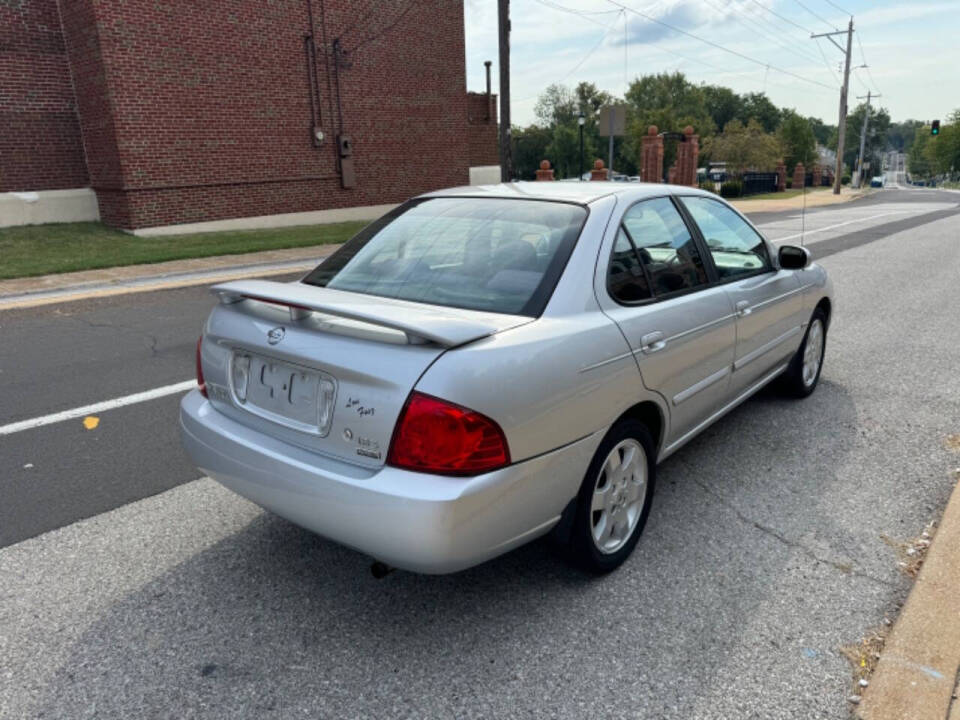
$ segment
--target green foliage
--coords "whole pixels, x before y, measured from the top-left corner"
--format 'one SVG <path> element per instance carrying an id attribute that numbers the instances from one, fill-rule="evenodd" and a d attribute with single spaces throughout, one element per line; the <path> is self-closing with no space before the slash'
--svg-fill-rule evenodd
<path id="1" fill-rule="evenodd" d="M 530 180 L 535 179 L 535 172 L 543 159 L 548 159 L 547 148 L 552 139 L 552 132 L 550 128 L 535 125 L 531 125 L 525 128 L 513 127 L 512 132 L 512 153 L 514 176 L 522 180 Z"/>
<path id="2" fill-rule="evenodd" d="M 730 180 L 723 182 L 720 188 L 720 195 L 725 198 L 737 198 L 741 196 L 742 192 L 742 183 L 738 180 Z"/>
<path id="3" fill-rule="evenodd" d="M 864 155 L 864 160 L 871 162 L 871 168 L 880 167 L 881 155 L 887 146 L 887 134 L 891 123 L 888 111 L 883 108 L 872 107 L 868 124 Z M 866 104 L 860 104 L 847 116 L 846 135 L 843 162 L 852 168 L 856 168 L 856 162 L 859 151 L 860 135 L 866 112 Z"/>
<path id="4" fill-rule="evenodd" d="M 766 132 L 757 120 L 751 119 L 746 126 L 737 120 L 730 121 L 724 129 L 723 133 L 705 141 L 713 158 L 718 161 L 722 160 L 726 162 L 728 171 L 739 173 L 749 170 L 769 170 L 776 166 L 781 155 L 781 146 L 776 136 Z"/>
<path id="5" fill-rule="evenodd" d="M 737 118 L 741 104 L 741 98 L 729 88 L 713 85 L 703 85 L 702 90 L 706 107 L 716 128 L 723 128 L 731 121 Z"/>
<path id="6" fill-rule="evenodd" d="M 954 172 L 960 169 L 960 109 L 953 111 L 946 122 L 941 123 L 940 135 L 932 136 L 928 125 L 916 127 L 914 138 L 907 155 L 908 169 L 912 175 L 925 178 L 935 175 Z"/>
<path id="7" fill-rule="evenodd" d="M 890 148 L 905 153 L 909 151 L 912 145 L 918 128 L 924 127 L 924 122 L 917 120 L 908 120 L 898 123 L 891 123 L 887 133 L 887 143 Z"/>
<path id="8" fill-rule="evenodd" d="M 740 97 L 740 108 L 736 118 L 746 125 L 750 119 L 755 119 L 763 128 L 765 132 L 770 133 L 776 131 L 781 119 L 781 112 L 769 99 L 764 93 L 748 93 Z"/>
<path id="9" fill-rule="evenodd" d="M 688 124 L 703 138 L 714 133 L 714 124 L 706 105 L 705 95 L 702 88 L 689 82 L 681 72 L 641 76 L 631 82 L 625 97 L 631 108 L 631 117 L 628 131 L 629 139 L 627 152 L 636 160 L 640 154 L 642 139 L 650 125 L 656 125 L 661 132 L 681 132 Z M 665 142 L 664 168 L 669 167 L 674 161 L 676 153 L 675 142 Z"/>
<path id="10" fill-rule="evenodd" d="M 829 142 L 831 135 L 835 135 L 836 131 L 836 126 L 827 124 L 822 120 L 815 117 L 811 116 L 806 119 L 810 125 L 815 137 L 817 143 L 824 146 L 829 146 Z"/>
<path id="11" fill-rule="evenodd" d="M 817 158 L 816 139 L 812 128 L 808 120 L 802 117 L 792 110 L 784 110 L 781 124 L 777 132 L 777 136 L 781 146 L 785 163 L 787 167 L 787 172 L 792 172 L 795 165 L 800 161 L 809 166 Z"/>
<path id="12" fill-rule="evenodd" d="M 842 185 L 846 185 L 850 184 L 851 180 L 851 175 L 848 173 L 844 173 L 841 178 L 841 183 Z"/>

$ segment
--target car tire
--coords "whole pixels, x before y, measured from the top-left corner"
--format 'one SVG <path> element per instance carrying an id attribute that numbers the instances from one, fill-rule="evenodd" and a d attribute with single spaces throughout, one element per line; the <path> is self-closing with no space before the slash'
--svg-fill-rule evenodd
<path id="1" fill-rule="evenodd" d="M 817 387 L 822 369 L 826 346 L 827 332 L 827 321 L 826 314 L 822 308 L 817 308 L 813 313 L 802 343 L 783 376 L 782 386 L 786 393 L 797 398 L 804 398 L 812 394 Z"/>
<path id="2" fill-rule="evenodd" d="M 612 427 L 598 448 L 587 470 L 578 495 L 568 548 L 568 556 L 578 567 L 595 574 L 608 573 L 621 565 L 634 550 L 648 518 L 655 484 L 655 446 L 648 428 L 637 420 L 622 420 Z"/>

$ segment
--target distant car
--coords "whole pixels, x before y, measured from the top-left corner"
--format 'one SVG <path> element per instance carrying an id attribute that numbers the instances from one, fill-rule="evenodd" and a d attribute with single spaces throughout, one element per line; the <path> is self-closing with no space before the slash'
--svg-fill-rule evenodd
<path id="1" fill-rule="evenodd" d="M 871 179 L 870 186 L 873 187 L 883 187 L 885 183 L 885 176 L 875 176 Z"/>
<path id="2" fill-rule="evenodd" d="M 629 179 L 630 182 L 641 182 L 641 177 L 639 176 L 630 176 Z"/>
<path id="3" fill-rule="evenodd" d="M 832 305 L 831 281 L 803 247 L 772 245 L 726 201 L 698 189 L 657 184 L 543 182 L 459 188 L 418 196 L 371 224 L 298 282 L 239 280 L 212 288 L 219 300 L 206 321 L 196 354 L 198 388 L 182 399 L 180 421 L 184 446 L 202 472 L 270 511 L 389 565 L 425 573 L 453 572 L 487 560 L 551 531 L 577 562 L 593 572 L 611 571 L 631 555 L 650 512 L 657 464 L 775 378 L 795 397 L 811 395 L 819 381 Z M 737 453 L 758 452 L 757 443 L 731 436 L 717 460 L 735 466 Z M 777 445 L 762 450 L 776 463 Z M 782 413 L 783 436 L 792 421 Z"/>

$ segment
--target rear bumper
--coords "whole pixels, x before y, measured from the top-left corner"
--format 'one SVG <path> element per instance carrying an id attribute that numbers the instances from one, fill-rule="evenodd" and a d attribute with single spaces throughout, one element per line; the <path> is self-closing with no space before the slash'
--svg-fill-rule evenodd
<path id="1" fill-rule="evenodd" d="M 263 507 L 310 530 L 394 566 L 422 573 L 447 573 L 466 568 L 503 553 L 549 531 L 558 520 L 565 505 L 576 495 L 587 467 L 603 435 L 601 431 L 555 451 L 472 479 L 421 474 L 390 467 L 370 470 L 319 455 L 288 444 L 240 424 L 215 410 L 197 390 L 182 399 L 180 418 L 183 444 L 197 466 L 223 485 Z"/>

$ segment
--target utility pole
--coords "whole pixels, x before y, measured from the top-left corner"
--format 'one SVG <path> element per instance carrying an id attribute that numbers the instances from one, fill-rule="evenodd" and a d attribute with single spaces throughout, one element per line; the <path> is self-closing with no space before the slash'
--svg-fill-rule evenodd
<path id="1" fill-rule="evenodd" d="M 843 163 L 843 157 L 845 141 L 847 106 L 853 26 L 853 17 L 851 17 L 846 31 L 837 31 L 828 33 L 812 34 L 811 38 L 825 37 L 845 54 L 845 60 L 844 81 L 841 90 L 838 130 L 838 142 L 835 180 L 833 194 L 840 194 Z M 845 49 L 834 40 L 832 36 L 845 34 L 847 35 L 846 47 Z"/>
<path id="2" fill-rule="evenodd" d="M 863 160 L 865 149 L 866 134 L 871 110 L 871 91 L 868 89 L 868 94 L 865 98 L 862 96 L 858 96 L 857 99 L 867 99 L 864 121 L 861 128 L 860 142 L 857 165 L 857 172 L 854 187 L 860 188 L 862 181 Z M 873 97 L 882 97 L 879 94 Z"/>
<path id="3" fill-rule="evenodd" d="M 498 0 L 499 61 L 500 147 L 501 182 L 510 182 L 512 178 L 511 133 L 510 108 L 510 35 L 509 0 Z"/>

